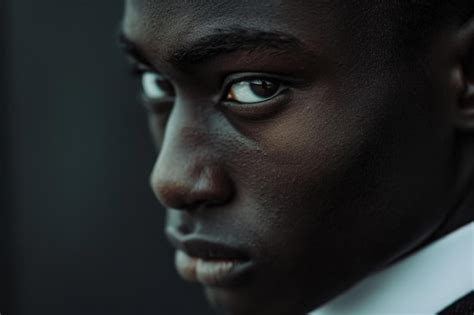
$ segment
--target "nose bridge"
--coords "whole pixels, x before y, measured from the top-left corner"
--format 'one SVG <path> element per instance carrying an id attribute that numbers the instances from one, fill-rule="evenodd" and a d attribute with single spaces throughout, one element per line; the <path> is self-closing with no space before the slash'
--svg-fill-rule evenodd
<path id="1" fill-rule="evenodd" d="M 206 131 L 206 127 L 203 121 L 199 118 L 197 112 L 193 111 L 190 105 L 187 106 L 181 103 L 176 103 L 171 113 L 166 128 L 160 152 L 158 156 L 155 168 L 164 173 L 176 173 L 173 175 L 180 175 L 176 172 L 180 170 L 182 174 L 187 173 L 186 176 L 194 176 L 199 172 L 199 168 L 203 161 L 198 157 L 201 155 L 206 155 L 205 151 L 207 151 L 206 144 L 207 140 Z"/>
<path id="2" fill-rule="evenodd" d="M 150 179 L 151 186 L 157 197 L 165 207 L 176 209 L 189 209 L 204 203 L 220 203 L 229 198 L 229 181 L 210 144 L 208 131 L 204 123 L 189 111 L 176 108 L 176 112 L 171 114 L 167 125 L 161 149 L 154 166 Z"/>
<path id="3" fill-rule="evenodd" d="M 155 181 L 162 182 L 176 182 L 182 185 L 186 182 L 188 186 L 192 181 L 197 180 L 206 164 L 205 158 L 207 149 L 206 148 L 202 131 L 194 130 L 190 127 L 176 127 L 168 131 L 154 166 L 153 175 Z"/>

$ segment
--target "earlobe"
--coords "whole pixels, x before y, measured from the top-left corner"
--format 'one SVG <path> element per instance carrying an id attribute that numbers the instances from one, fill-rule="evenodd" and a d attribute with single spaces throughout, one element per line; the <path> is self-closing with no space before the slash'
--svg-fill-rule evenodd
<path id="1" fill-rule="evenodd" d="M 456 110 L 457 114 L 457 119 L 456 119 L 458 128 L 466 131 L 470 131 L 474 132 L 474 18 L 471 18 L 468 22 L 464 24 L 460 33 L 459 34 L 459 59 L 461 66 L 461 74 L 460 79 L 462 88 L 460 89 L 458 105 Z"/>
<path id="2" fill-rule="evenodd" d="M 474 80 L 466 77 L 464 79 L 464 87 L 461 92 L 456 110 L 457 114 L 457 127 L 462 130 L 466 131 L 470 131 L 474 132 Z"/>

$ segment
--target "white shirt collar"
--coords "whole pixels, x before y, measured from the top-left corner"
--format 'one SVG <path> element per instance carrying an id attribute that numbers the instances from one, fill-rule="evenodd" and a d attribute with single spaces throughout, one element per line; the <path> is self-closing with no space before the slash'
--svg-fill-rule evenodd
<path id="1" fill-rule="evenodd" d="M 457 230 L 397 263 L 367 278 L 348 291 L 310 314 L 311 315 L 430 315 L 435 314 L 465 295 L 474 290 L 474 221 Z"/>

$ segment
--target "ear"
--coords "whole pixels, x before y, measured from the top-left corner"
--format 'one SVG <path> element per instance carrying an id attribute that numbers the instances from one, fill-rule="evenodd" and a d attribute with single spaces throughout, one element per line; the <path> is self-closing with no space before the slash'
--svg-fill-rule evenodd
<path id="1" fill-rule="evenodd" d="M 459 92 L 458 105 L 456 109 L 456 120 L 458 128 L 467 131 L 474 131 L 474 16 L 470 20 L 463 25 L 458 34 L 458 53 L 459 71 L 457 77 Z"/>

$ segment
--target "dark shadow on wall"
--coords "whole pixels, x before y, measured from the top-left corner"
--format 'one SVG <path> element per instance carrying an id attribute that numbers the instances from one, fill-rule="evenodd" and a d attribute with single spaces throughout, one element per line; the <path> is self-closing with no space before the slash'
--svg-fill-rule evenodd
<path id="1" fill-rule="evenodd" d="M 137 84 L 127 74 L 127 68 L 116 44 L 115 37 L 122 9 L 121 1 L 9 0 L 6 24 L 9 39 L 5 63 L 9 90 L 6 131 L 9 151 L 8 185 L 10 226 L 15 234 L 7 239 L 14 249 L 14 279 L 15 307 L 11 315 L 49 315 L 164 314 L 168 315 L 211 314 L 200 289 L 180 282 L 174 270 L 171 250 L 163 236 L 163 212 L 148 189 L 148 175 L 154 161 L 154 155 L 146 126 L 144 113 L 136 100 Z"/>
<path id="2" fill-rule="evenodd" d="M 12 253 L 10 240 L 12 239 L 10 229 L 11 225 L 8 208 L 9 202 L 8 184 L 7 177 L 8 168 L 7 164 L 8 160 L 8 152 L 7 133 L 8 129 L 7 110 L 7 102 L 8 84 L 5 71 L 6 49 L 6 27 L 5 19 L 6 5 L 5 1 L 0 0 L 0 149 L 0 241 L 0 314 L 11 314 L 10 303 L 13 299 L 12 280 L 13 270 L 11 264 Z"/>

